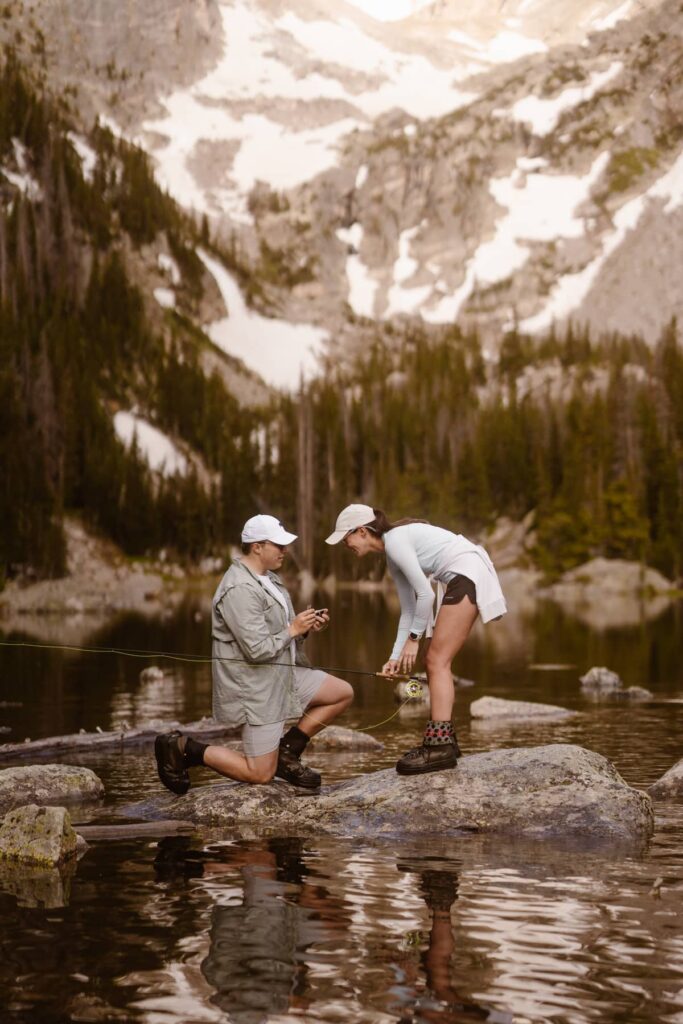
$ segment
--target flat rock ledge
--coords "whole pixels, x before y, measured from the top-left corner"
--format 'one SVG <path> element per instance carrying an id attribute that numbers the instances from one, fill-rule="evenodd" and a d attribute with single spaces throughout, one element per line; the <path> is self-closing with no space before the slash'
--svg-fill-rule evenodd
<path id="1" fill-rule="evenodd" d="M 29 804 L 46 805 L 58 805 L 91 801 L 101 799 L 104 794 L 104 788 L 100 779 L 92 770 L 82 767 L 57 764 L 12 767 L 0 770 L 0 816 L 18 807 Z"/>
<path id="2" fill-rule="evenodd" d="M 654 822 L 650 797 L 629 787 L 605 757 L 575 745 L 555 744 L 531 748 L 498 750 L 462 758 L 455 770 L 410 777 L 399 776 L 393 768 L 372 773 L 322 788 L 318 794 L 307 794 L 278 781 L 261 787 L 231 782 L 192 789 L 183 798 L 164 794 L 119 810 L 128 817 L 185 819 L 211 826 L 223 826 L 259 834 L 323 834 L 370 837 L 392 835 L 456 834 L 464 832 L 497 833 L 537 837 L 568 836 L 589 840 L 642 841 L 652 834 Z"/>
<path id="3" fill-rule="evenodd" d="M 669 800 L 678 801 L 683 800 L 683 759 L 681 759 L 647 790 L 650 796 L 658 800 Z"/>
<path id="4" fill-rule="evenodd" d="M 579 713 L 562 707 L 542 703 L 521 701 L 514 701 L 489 696 L 485 696 L 473 702 L 470 706 L 471 716 L 476 719 L 487 720 L 513 719 L 526 721 L 532 719 L 567 719 L 575 716 Z"/>

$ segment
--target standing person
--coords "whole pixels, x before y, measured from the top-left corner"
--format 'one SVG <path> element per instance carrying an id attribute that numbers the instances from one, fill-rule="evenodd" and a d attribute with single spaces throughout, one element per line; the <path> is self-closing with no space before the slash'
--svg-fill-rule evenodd
<path id="1" fill-rule="evenodd" d="M 415 774 L 455 767 L 461 753 L 451 722 L 454 698 L 451 662 L 466 640 L 478 615 L 486 622 L 502 616 L 508 611 L 495 569 L 486 551 L 463 536 L 418 520 L 390 522 L 383 511 L 363 504 L 352 504 L 343 509 L 327 542 L 333 545 L 341 542 L 359 558 L 369 553 L 385 554 L 388 568 L 398 590 L 401 612 L 394 649 L 381 671 L 385 674 L 410 673 L 414 667 L 421 640 L 430 624 L 434 597 L 427 573 L 445 587 L 425 659 L 430 698 L 430 716 L 421 745 L 402 756 L 395 767 L 400 774 Z"/>
<path id="2" fill-rule="evenodd" d="M 319 631 L 330 621 L 327 609 L 316 610 L 309 608 L 295 615 L 289 593 L 276 572 L 282 565 L 288 545 L 297 539 L 272 516 L 259 514 L 246 521 L 241 535 L 243 558 L 234 560 L 219 584 L 212 603 L 213 715 L 218 722 L 242 727 L 243 754 L 219 745 L 205 745 L 176 731 L 156 737 L 155 752 L 159 776 L 163 784 L 178 795 L 186 792 L 190 785 L 188 768 L 202 764 L 229 778 L 252 783 L 266 783 L 276 776 L 300 788 L 317 789 L 322 777 L 300 761 L 309 739 L 348 708 L 354 692 L 347 682 L 310 667 L 301 645 L 310 631 Z M 285 720 L 300 719 L 284 734 Z"/>

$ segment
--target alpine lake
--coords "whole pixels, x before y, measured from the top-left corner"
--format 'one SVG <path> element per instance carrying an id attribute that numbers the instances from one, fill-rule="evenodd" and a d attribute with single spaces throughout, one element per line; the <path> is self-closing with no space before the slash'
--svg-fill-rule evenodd
<path id="1" fill-rule="evenodd" d="M 195 1024 L 202 1022 L 437 1022 L 655 1024 L 683 1022 L 683 804 L 658 803 L 655 835 L 645 848 L 627 849 L 565 841 L 533 841 L 494 836 L 425 836 L 423 841 L 271 837 L 199 829 L 190 836 L 93 841 L 81 859 L 51 879 L 0 867 L 0 1021 L 36 1024 L 89 1021 Z M 559 742 L 579 744 L 609 757 L 629 784 L 645 789 L 683 756 L 683 602 L 677 601 L 653 618 L 599 631 L 549 602 L 536 602 L 484 627 L 478 624 L 453 669 L 474 684 L 457 690 L 455 721 L 464 753 Z M 211 664 L 28 647 L 0 647 L 0 721 L 6 742 L 164 719 L 195 720 L 211 713 Z M 337 725 L 365 729 L 384 743 L 383 751 L 368 753 L 309 753 L 305 759 L 330 782 L 392 766 L 398 755 L 419 741 L 426 709 L 395 701 L 392 683 L 373 677 L 391 649 L 397 613 L 383 593 L 348 589 L 314 599 L 331 609 L 331 626 L 307 642 L 312 662 L 352 681 L 356 700 Z M 208 600 L 190 595 L 177 613 L 162 619 L 129 614 L 105 625 L 79 645 L 210 656 Z M 104 803 L 71 809 L 74 822 L 113 822 L 117 808 L 160 790 L 150 748 L 62 759 L 91 767 L 106 785 Z M 583 712 L 568 721 L 497 724 L 470 719 L 469 703 L 484 695 L 557 704 Z M 615 670 L 625 684 L 650 688 L 655 698 L 648 703 L 594 702 L 581 692 L 579 676 L 596 664 Z M 163 680 L 140 680 L 141 669 L 153 663 L 168 670 Z M 207 770 L 194 770 L 193 785 L 220 781 Z M 37 641 L 45 638 L 15 632 L 0 639 Z"/>

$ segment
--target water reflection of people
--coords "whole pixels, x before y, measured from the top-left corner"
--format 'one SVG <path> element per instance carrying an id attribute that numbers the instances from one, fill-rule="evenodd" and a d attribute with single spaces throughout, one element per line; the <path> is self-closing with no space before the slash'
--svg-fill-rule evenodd
<path id="1" fill-rule="evenodd" d="M 237 1024 L 260 1024 L 271 1016 L 305 1008 L 301 995 L 307 970 L 306 955 L 310 945 L 331 940 L 339 926 L 348 927 L 348 920 L 341 901 L 330 895 L 325 887 L 311 879 L 303 858 L 303 841 L 291 838 L 270 838 L 263 844 L 248 844 L 221 849 L 219 858 L 206 853 L 201 855 L 201 873 L 206 876 L 240 871 L 243 881 L 243 900 L 242 904 L 216 905 L 212 908 L 209 935 L 210 949 L 201 966 L 202 974 L 215 992 L 211 1000 Z M 161 858 L 160 872 L 168 878 L 169 858 L 167 854 Z M 197 855 L 183 871 L 197 872 Z"/>
<path id="2" fill-rule="evenodd" d="M 410 1024 L 415 1021 L 434 1021 L 440 1024 L 455 1024 L 465 1019 L 489 1020 L 489 1010 L 464 1001 L 454 984 L 452 959 L 455 947 L 451 908 L 458 896 L 458 875 L 452 870 L 426 868 L 418 862 L 413 865 L 397 864 L 399 870 L 415 872 L 419 879 L 419 887 L 431 915 L 431 925 L 426 948 L 421 950 L 419 962 L 424 972 L 428 989 L 420 991 L 418 963 L 412 958 L 402 965 L 404 974 L 402 988 L 405 993 L 399 1024 Z M 422 946 L 422 935 L 418 934 L 418 941 Z"/>

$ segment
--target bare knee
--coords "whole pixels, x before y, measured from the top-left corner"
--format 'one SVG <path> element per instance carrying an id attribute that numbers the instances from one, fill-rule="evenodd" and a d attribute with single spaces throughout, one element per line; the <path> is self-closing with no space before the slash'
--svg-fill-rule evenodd
<path id="1" fill-rule="evenodd" d="M 446 658 L 430 645 L 430 647 L 425 657 L 425 666 L 428 676 L 436 672 L 450 669 L 450 662 L 447 662 Z"/>
<path id="2" fill-rule="evenodd" d="M 343 686 L 340 701 L 344 709 L 348 708 L 352 701 L 354 696 L 354 692 L 352 687 L 348 682 L 343 682 Z"/>
<path id="3" fill-rule="evenodd" d="M 250 768 L 249 773 L 248 782 L 256 784 L 264 784 L 269 782 L 274 778 L 276 766 L 268 767 L 260 766 Z"/>

